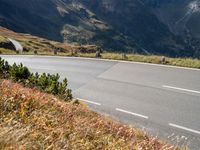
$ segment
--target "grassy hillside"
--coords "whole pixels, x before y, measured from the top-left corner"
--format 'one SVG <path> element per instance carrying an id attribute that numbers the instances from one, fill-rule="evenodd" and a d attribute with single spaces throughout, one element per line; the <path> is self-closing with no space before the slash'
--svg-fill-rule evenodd
<path id="1" fill-rule="evenodd" d="M 66 44 L 58 42 L 48 40 L 34 36 L 27 34 L 17 33 L 2 27 L 0 27 L 0 46 L 2 42 L 3 43 L 8 42 L 7 38 L 11 38 L 16 40 L 21 43 L 24 49 L 25 53 L 33 54 L 34 51 L 36 51 L 39 53 L 53 53 L 54 50 L 57 50 L 63 53 L 70 53 L 73 51 L 79 51 L 83 50 L 91 52 L 95 52 L 98 48 L 97 46 L 93 45 L 87 45 L 79 46 L 70 44 Z M 0 48 L 1 53 L 6 54 L 13 54 L 14 52 L 4 47 L 4 49 L 1 45 Z"/>
<path id="2" fill-rule="evenodd" d="M 93 149 L 106 150 L 128 150 L 132 149 L 139 150 L 143 149 L 154 150 L 173 150 L 178 148 L 163 143 L 145 134 L 138 129 L 134 129 L 120 123 L 115 122 L 112 120 L 99 115 L 89 110 L 86 105 L 78 103 L 77 101 L 65 102 L 60 100 L 54 96 L 37 91 L 39 90 L 26 88 L 21 85 L 8 80 L 1 80 L 0 85 L 0 149 L 55 149 L 88 150 Z"/>

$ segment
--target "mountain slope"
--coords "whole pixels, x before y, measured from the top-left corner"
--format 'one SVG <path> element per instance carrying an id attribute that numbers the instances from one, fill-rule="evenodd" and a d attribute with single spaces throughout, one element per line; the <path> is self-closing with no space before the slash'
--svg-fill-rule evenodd
<path id="1" fill-rule="evenodd" d="M 182 47 L 183 43 L 179 43 L 165 25 L 157 19 L 157 18 L 141 1 L 135 0 L 123 0 L 125 1 L 117 0 L 112 0 L 108 1 L 104 0 L 99 0 L 98 3 L 93 3 L 89 1 L 88 5 L 91 4 L 90 8 L 94 10 L 95 14 L 96 14 L 105 20 L 110 24 L 114 27 L 113 28 L 121 32 L 121 34 L 126 35 L 129 39 L 134 39 L 139 46 L 145 51 L 152 53 L 158 53 L 175 55 L 175 50 L 178 49 L 183 51 L 184 47 Z"/>
<path id="2" fill-rule="evenodd" d="M 95 45 L 75 45 L 64 43 L 52 41 L 42 38 L 30 35 L 31 34 L 27 34 L 17 33 L 7 29 L 0 26 L 0 52 L 1 54 L 1 50 L 6 52 L 7 51 L 12 54 L 12 53 L 16 54 L 15 53 L 11 43 L 11 47 L 10 45 L 10 41 L 7 39 L 14 39 L 19 42 L 23 47 L 24 52 L 34 53 L 34 51 L 37 51 L 37 53 L 54 53 L 55 50 L 62 53 L 70 53 L 74 52 L 83 53 L 94 53 L 99 50 L 101 49 Z"/>
<path id="3" fill-rule="evenodd" d="M 152 8 L 157 16 L 163 23 L 167 25 L 174 34 L 183 35 L 187 33 L 191 34 L 192 37 L 199 38 L 200 40 L 200 28 L 199 30 L 200 22 L 200 1 L 198 0 L 144 0 L 144 3 Z"/>
<path id="4" fill-rule="evenodd" d="M 181 37 L 185 42 L 187 46 L 185 47 L 188 49 L 193 52 L 194 57 L 199 57 L 200 55 L 200 27 L 199 29 L 200 23 L 200 0 L 143 0 L 143 1 L 146 6 L 151 8 L 151 9 L 160 21 L 164 23 L 174 35 Z"/>
<path id="5" fill-rule="evenodd" d="M 32 0 L 28 1 L 14 0 L 0 0 L 0 25 L 6 27 L 15 31 L 20 32 L 30 33 L 36 35 L 41 35 L 44 37 L 51 39 L 62 40 L 60 33 L 62 29 L 62 25 L 64 25 L 64 21 L 60 16 L 56 9 L 55 5 L 52 1 L 44 0 Z"/>
<path id="6" fill-rule="evenodd" d="M 0 25 L 16 31 L 29 33 L 51 39 L 62 41 L 63 39 L 67 42 L 73 42 L 85 44 L 96 44 L 108 50 L 144 53 L 149 54 L 149 53 L 166 55 L 171 56 L 196 56 L 195 50 L 191 51 L 189 46 L 187 49 L 185 42 L 179 37 L 174 35 L 172 31 L 159 17 L 154 14 L 149 4 L 141 0 L 100 0 L 96 1 L 92 0 L 31 0 L 27 1 L 15 0 L 0 0 Z"/>

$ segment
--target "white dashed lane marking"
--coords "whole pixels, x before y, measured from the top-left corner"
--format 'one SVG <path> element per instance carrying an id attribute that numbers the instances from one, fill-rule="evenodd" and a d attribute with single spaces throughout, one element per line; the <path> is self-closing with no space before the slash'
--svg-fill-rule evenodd
<path id="1" fill-rule="evenodd" d="M 91 101 L 82 99 L 80 98 L 75 98 L 78 100 L 88 103 L 96 105 L 101 106 L 101 104 L 96 102 Z"/>
<path id="2" fill-rule="evenodd" d="M 200 134 L 200 131 L 199 131 L 185 127 L 171 123 L 169 123 L 169 126 L 180 129 L 191 132 L 196 134 Z"/>
<path id="3" fill-rule="evenodd" d="M 183 88 L 176 87 L 165 85 L 164 85 L 161 87 L 166 88 L 176 90 L 188 92 L 200 94 L 200 91 L 187 89 Z"/>
<path id="4" fill-rule="evenodd" d="M 128 111 L 118 108 L 116 108 L 116 111 L 122 112 L 128 114 L 139 117 L 146 119 L 150 118 L 147 116 L 136 113 L 135 113 Z"/>

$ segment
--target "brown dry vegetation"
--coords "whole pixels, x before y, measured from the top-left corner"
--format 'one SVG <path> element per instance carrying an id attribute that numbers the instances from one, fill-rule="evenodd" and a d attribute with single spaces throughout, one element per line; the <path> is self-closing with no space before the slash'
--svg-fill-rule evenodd
<path id="1" fill-rule="evenodd" d="M 162 143 L 155 138 L 149 137 L 137 129 L 134 129 L 120 123 L 115 122 L 108 118 L 103 117 L 89 110 L 84 104 L 80 104 L 75 101 L 69 102 L 68 103 L 61 101 L 54 96 L 39 92 L 35 89 L 31 89 L 25 88 L 21 85 L 7 80 L 0 81 L 0 149 L 53 149 L 86 150 L 91 150 L 96 149 L 103 150 L 124 150 L 128 149 L 139 150 L 168 150 L 177 149 L 175 147 Z"/>
<path id="2" fill-rule="evenodd" d="M 34 36 L 28 34 L 18 33 L 12 31 L 2 27 L 0 27 L 0 43 L 3 42 L 7 42 L 7 38 L 11 38 L 16 40 L 20 42 L 24 48 L 24 50 L 29 52 L 30 54 L 32 51 L 32 54 L 35 50 L 39 52 L 52 52 L 56 49 L 62 52 L 68 53 L 73 51 L 82 52 L 80 51 L 89 52 L 95 52 L 98 48 L 97 46 L 93 45 L 83 45 L 79 46 L 75 45 L 62 43 L 58 42 L 52 41 Z M 9 54 L 9 51 L 6 53 Z M 5 51 L 4 53 L 6 54 Z"/>

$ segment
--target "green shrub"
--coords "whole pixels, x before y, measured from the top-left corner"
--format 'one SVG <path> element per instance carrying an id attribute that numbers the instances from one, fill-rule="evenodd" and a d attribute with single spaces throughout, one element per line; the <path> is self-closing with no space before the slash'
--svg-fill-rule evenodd
<path id="1" fill-rule="evenodd" d="M 23 66 L 22 62 L 20 65 L 16 65 L 16 63 L 13 64 L 13 65 L 9 67 L 9 76 L 16 81 L 20 81 L 27 80 L 29 78 L 30 74 L 30 72 L 28 68 Z"/>
<path id="2" fill-rule="evenodd" d="M 2 78 L 11 79 L 17 82 L 23 83 L 25 85 L 32 88 L 35 87 L 40 90 L 47 93 L 53 94 L 58 96 L 66 101 L 70 100 L 73 98 L 71 89 L 68 89 L 68 83 L 67 79 L 65 79 L 61 82 L 59 81 L 60 77 L 58 74 L 54 75 L 44 73 L 40 75 L 38 73 L 32 74 L 34 73 L 30 73 L 29 69 L 22 64 L 18 65 L 15 62 L 13 65 L 9 65 L 7 61 L 4 61 L 0 56 L 0 77 Z"/>
<path id="3" fill-rule="evenodd" d="M 0 77 L 2 78 L 3 76 L 3 78 L 7 77 L 9 70 L 10 66 L 7 61 L 4 61 L 3 58 L 2 60 L 0 56 Z"/>
<path id="4" fill-rule="evenodd" d="M 34 54 L 37 55 L 38 53 L 38 51 L 36 50 L 34 50 Z"/>

